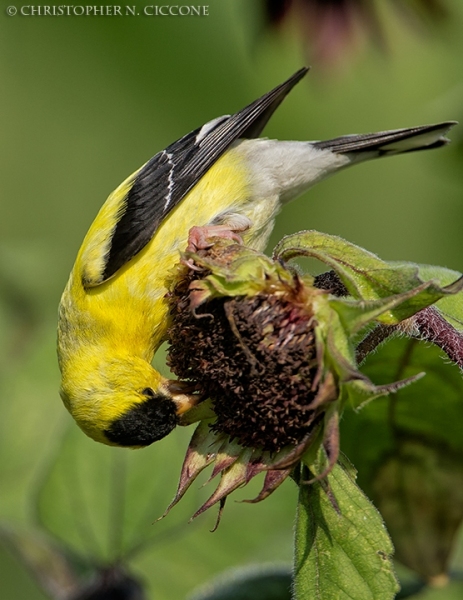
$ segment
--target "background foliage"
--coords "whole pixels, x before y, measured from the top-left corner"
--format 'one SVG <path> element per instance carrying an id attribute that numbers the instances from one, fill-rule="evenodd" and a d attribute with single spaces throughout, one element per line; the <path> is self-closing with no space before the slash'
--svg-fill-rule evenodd
<path id="1" fill-rule="evenodd" d="M 88 515 L 51 478 L 44 489 L 42 484 L 58 454 L 69 479 L 66 490 L 84 491 L 89 477 L 101 515 L 107 515 L 117 493 L 108 479 L 95 473 L 95 462 L 101 461 L 103 473 L 110 473 L 109 454 L 75 430 L 61 449 L 70 421 L 58 397 L 59 378 L 55 355 L 56 308 L 80 242 L 104 198 L 127 175 L 170 142 L 217 115 L 237 110 L 281 81 L 306 62 L 305 50 L 293 22 L 279 36 L 263 32 L 256 4 L 240 0 L 210 0 L 208 17 L 9 17 L 0 13 L 0 132 L 0 486 L 0 520 L 27 528 L 37 521 L 37 506 L 41 506 L 41 519 L 54 532 L 62 529 L 61 514 L 72 514 L 75 520 L 94 530 L 97 539 L 113 535 L 135 540 L 141 525 L 130 522 L 134 511 L 144 519 L 145 536 L 167 535 L 131 559 L 132 572 L 148 583 L 151 596 L 160 600 L 180 597 L 226 568 L 250 563 L 289 561 L 297 488 L 288 483 L 259 507 L 230 502 L 218 532 L 209 534 L 215 516 L 209 515 L 182 529 L 198 499 L 192 491 L 190 506 L 178 507 L 164 523 L 152 525 L 173 495 L 189 431 L 177 431 L 155 447 L 130 454 L 128 489 L 133 490 L 124 508 L 126 517 L 88 524 Z M 347 133 L 381 130 L 463 117 L 463 77 L 461 61 L 463 50 L 463 5 L 448 1 L 452 16 L 435 30 L 413 32 L 392 11 L 382 10 L 381 16 L 390 46 L 386 55 L 366 46 L 344 68 L 328 72 L 318 64 L 280 108 L 266 130 L 267 136 L 291 139 L 323 139 Z M 452 133 L 453 146 L 437 151 L 370 163 L 338 175 L 286 208 L 278 223 L 270 246 L 285 234 L 307 227 L 339 235 L 380 255 L 384 259 L 439 264 L 462 272 L 461 227 L 463 222 L 462 125 Z M 37 599 L 45 597 L 6 546 L 0 546 L 0 590 L 2 597 Z M 102 556 L 106 550 L 83 546 L 70 532 L 67 541 L 78 552 Z M 351 448 L 358 434 L 350 424 L 346 429 L 346 446 Z M 107 533 L 107 528 L 122 522 L 124 533 Z M 78 451 L 90 458 L 76 468 Z M 463 549 L 456 557 L 456 567 L 463 568 Z M 440 598 L 434 590 L 428 598 Z"/>

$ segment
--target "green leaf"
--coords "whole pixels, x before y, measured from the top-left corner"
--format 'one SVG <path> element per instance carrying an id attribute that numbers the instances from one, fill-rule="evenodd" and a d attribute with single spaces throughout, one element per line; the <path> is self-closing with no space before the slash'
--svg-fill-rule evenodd
<path id="1" fill-rule="evenodd" d="M 463 454 L 453 452 L 443 445 L 434 445 L 427 440 L 414 439 L 410 436 L 400 441 L 395 453 L 384 460 L 378 468 L 372 484 L 375 503 L 385 520 L 396 547 L 396 558 L 427 581 L 439 580 L 446 577 L 456 535 L 463 519 Z"/>
<path id="2" fill-rule="evenodd" d="M 0 528 L 0 540 L 6 544 L 20 560 L 23 565 L 32 573 L 39 584 L 52 598 L 74 597 L 79 588 L 78 580 L 83 568 L 73 556 L 51 540 L 47 536 L 32 529 L 26 530 L 21 530 L 10 525 L 3 524 Z"/>
<path id="3" fill-rule="evenodd" d="M 389 309 L 380 320 L 386 323 L 396 323 L 412 315 L 447 295 L 455 294 L 463 288 L 463 279 L 447 288 L 439 284 L 439 275 L 446 279 L 449 271 L 442 273 L 436 268 L 434 272 L 438 279 L 423 280 L 420 275 L 426 271 L 411 263 L 389 263 L 380 259 L 374 254 L 339 237 L 314 231 L 305 231 L 285 237 L 274 250 L 274 256 L 285 261 L 300 256 L 309 256 L 320 260 L 334 269 L 350 293 L 354 298 L 369 302 L 375 301 L 397 295 L 404 295 L 395 308 Z"/>
<path id="4" fill-rule="evenodd" d="M 438 588 L 426 588 L 420 593 L 413 596 L 413 600 L 461 600 L 463 597 L 463 582 L 459 581 L 453 581 L 444 587 Z"/>
<path id="5" fill-rule="evenodd" d="M 292 580 L 290 567 L 285 566 L 272 565 L 266 566 L 239 568 L 225 574 L 210 582 L 200 590 L 188 596 L 187 600 L 291 600 L 291 592 Z"/>
<path id="6" fill-rule="evenodd" d="M 397 265 L 389 264 L 370 252 L 337 236 L 321 233 L 313 230 L 301 232 L 285 237 L 275 248 L 274 255 L 286 261 L 299 256 L 310 256 L 323 262 L 335 270 L 346 286 L 350 294 L 357 298 L 368 300 L 373 300 L 405 291 L 422 283 L 417 274 L 419 269 L 413 265 Z"/>
<path id="7" fill-rule="evenodd" d="M 83 561 L 66 548 L 57 544 L 47 536 L 34 530 L 20 530 L 11 526 L 2 526 L 0 530 L 0 539 L 17 555 L 21 562 L 34 577 L 41 588 L 49 598 L 59 600 L 67 599 L 80 600 L 100 600 L 111 598 L 117 598 L 127 600 L 146 600 L 143 585 L 129 573 L 126 567 L 120 564 L 106 565 Z"/>
<path id="8" fill-rule="evenodd" d="M 172 463 L 180 463 L 181 447 L 175 439 L 162 441 L 148 448 L 136 451 L 110 447 L 95 443 L 83 435 L 76 427 L 72 427 L 57 449 L 44 476 L 38 492 L 36 505 L 37 517 L 40 524 L 75 553 L 95 562 L 111 563 L 162 537 L 172 528 L 172 519 L 152 524 L 163 512 L 173 493 Z M 193 507 L 187 501 L 177 516 L 183 524 Z"/>
<path id="9" fill-rule="evenodd" d="M 463 381 L 460 370 L 454 365 L 442 359 L 442 354 L 437 347 L 414 340 L 398 338 L 387 341 L 374 355 L 369 356 L 362 370 L 376 382 L 387 381 L 393 378 L 411 376 L 423 370 L 427 376 L 387 398 L 376 399 L 357 414 L 346 410 L 341 429 L 341 446 L 359 470 L 359 483 L 381 511 L 396 548 L 396 555 L 402 562 L 428 580 L 447 572 L 456 533 L 463 518 L 463 437 L 460 432 L 463 419 Z"/>
<path id="10" fill-rule="evenodd" d="M 324 490 L 326 482 L 300 486 L 299 505 L 297 515 L 295 547 L 295 578 L 294 587 L 296 600 L 343 600 L 352 599 L 373 600 L 392 600 L 398 590 L 391 559 L 393 548 L 379 513 L 356 484 L 351 467 L 347 464 L 337 464 L 327 478 L 329 489 L 328 495 Z M 340 512 L 335 507 L 329 496 L 333 496 Z"/>
<path id="11" fill-rule="evenodd" d="M 366 440 L 362 449 L 356 439 L 352 448 L 356 456 L 349 455 L 358 469 L 362 472 L 358 459 L 364 462 L 359 455 L 359 450 L 364 457 L 370 446 L 376 446 L 375 439 L 379 441 L 383 436 L 378 436 L 378 430 L 370 435 L 371 427 L 389 431 L 389 440 L 388 447 L 380 446 L 387 451 L 394 442 L 393 438 L 400 432 L 410 432 L 417 436 L 432 439 L 437 443 L 445 444 L 455 451 L 463 451 L 463 438 L 461 430 L 463 419 L 463 380 L 459 368 L 447 360 L 439 348 L 426 343 L 401 337 L 388 340 L 374 354 L 370 355 L 362 367 L 362 371 L 374 382 L 380 384 L 399 378 L 407 378 L 423 371 L 427 374 L 419 381 L 401 390 L 396 394 L 387 399 L 375 401 L 358 414 L 347 418 L 356 422 L 357 437 L 361 429 Z"/>
<path id="12" fill-rule="evenodd" d="M 390 325 L 397 324 L 416 313 L 423 308 L 428 306 L 434 302 L 435 298 L 430 300 L 428 284 L 426 283 L 402 293 L 396 294 L 375 300 L 357 302 L 347 298 L 338 298 L 330 300 L 330 305 L 338 312 L 347 331 L 356 333 L 374 320 Z"/>
<path id="13" fill-rule="evenodd" d="M 435 305 L 438 309 L 440 314 L 454 327 L 459 331 L 463 333 L 463 291 L 454 295 L 448 295 L 439 300 Z M 461 275 L 461 273 L 446 268 L 426 265 L 419 265 L 419 276 L 425 280 L 432 279 L 438 280 L 441 286 L 446 286 L 456 281 Z"/>

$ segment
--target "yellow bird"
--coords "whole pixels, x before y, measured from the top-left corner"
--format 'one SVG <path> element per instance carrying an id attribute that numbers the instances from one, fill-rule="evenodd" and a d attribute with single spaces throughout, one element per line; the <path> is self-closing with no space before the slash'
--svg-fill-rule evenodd
<path id="1" fill-rule="evenodd" d="M 154 354 L 164 339 L 169 322 L 167 292 L 169 274 L 188 243 L 199 246 L 211 235 L 242 235 L 244 243 L 263 251 L 281 206 L 330 174 L 351 164 L 376 157 L 441 146 L 449 141 L 443 136 L 455 122 L 449 122 L 370 134 L 345 136 L 322 142 L 278 141 L 258 137 L 272 114 L 287 94 L 309 69 L 302 68 L 285 82 L 235 114 L 216 118 L 178 140 L 156 155 L 127 179 L 109 196 L 90 228 L 80 249 L 59 307 L 58 352 L 62 377 L 61 396 L 65 405 L 83 431 L 95 440 L 110 445 L 142 447 L 162 438 L 176 426 L 179 416 L 197 403 L 198 398 L 180 383 L 163 378 L 151 365 Z"/>

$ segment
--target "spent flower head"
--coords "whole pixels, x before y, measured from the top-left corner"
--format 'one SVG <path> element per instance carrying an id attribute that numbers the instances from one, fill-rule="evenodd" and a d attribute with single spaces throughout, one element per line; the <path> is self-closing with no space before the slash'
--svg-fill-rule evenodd
<path id="1" fill-rule="evenodd" d="M 323 478 L 333 467 L 339 455 L 339 418 L 347 400 L 357 408 L 375 397 L 395 391 L 420 376 L 381 386 L 375 385 L 358 369 L 356 347 L 361 339 L 367 348 L 372 327 L 380 322 L 385 330 L 404 321 L 453 289 L 439 287 L 435 281 L 423 282 L 412 265 L 389 265 L 371 254 L 339 238 L 314 232 L 304 232 L 284 239 L 278 246 L 272 259 L 241 245 L 219 239 L 210 249 L 187 254 L 189 268 L 184 266 L 171 295 L 173 324 L 169 333 L 169 365 L 181 380 L 193 382 L 205 400 L 183 417 L 183 425 L 199 422 L 186 454 L 177 493 L 168 510 L 179 501 L 200 472 L 212 464 L 211 478 L 220 477 L 215 491 L 196 513 L 195 517 L 218 502 L 222 508 L 229 494 L 264 471 L 265 475 L 262 491 L 251 502 L 262 501 L 290 475 L 297 479 L 299 465 L 306 465 L 313 474 L 311 481 Z M 317 277 L 301 274 L 285 262 L 300 255 L 316 256 L 337 271 Z"/>

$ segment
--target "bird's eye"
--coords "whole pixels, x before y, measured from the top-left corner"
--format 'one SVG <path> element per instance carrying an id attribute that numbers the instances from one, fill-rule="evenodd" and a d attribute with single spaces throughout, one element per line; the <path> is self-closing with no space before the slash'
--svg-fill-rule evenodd
<path id="1" fill-rule="evenodd" d="M 145 396 L 149 398 L 155 398 L 156 395 L 153 389 L 148 387 L 149 388 L 144 388 L 141 393 Z"/>

